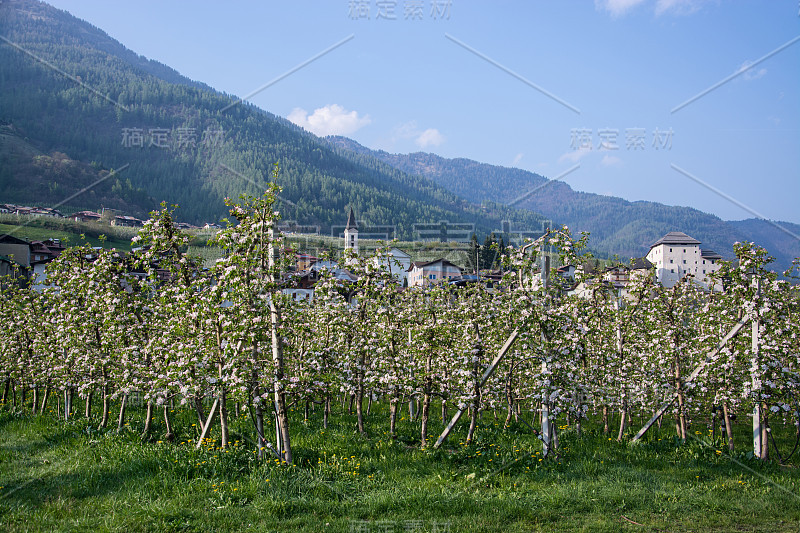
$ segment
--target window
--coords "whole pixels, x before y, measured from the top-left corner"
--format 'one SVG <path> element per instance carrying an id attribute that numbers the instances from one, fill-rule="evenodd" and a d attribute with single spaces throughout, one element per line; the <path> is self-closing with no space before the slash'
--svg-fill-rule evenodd
<path id="1" fill-rule="evenodd" d="M 706 274 L 706 270 L 704 268 L 703 270 L 703 274 Z"/>
<path id="2" fill-rule="evenodd" d="M 671 273 L 674 273 L 675 272 L 674 269 L 670 269 Z"/>
<path id="3" fill-rule="evenodd" d="M 670 252 L 674 251 L 671 249 L 673 248 L 668 249 L 670 250 Z"/>
<path id="4" fill-rule="evenodd" d="M 670 263 L 673 263 L 674 262 L 673 259 L 670 259 Z"/>
<path id="5" fill-rule="evenodd" d="M 705 259 L 704 261 L 703 259 L 702 264 L 706 264 Z"/>
<path id="6" fill-rule="evenodd" d="M 683 249 L 683 253 L 686 253 L 686 249 Z"/>
<path id="7" fill-rule="evenodd" d="M 686 264 L 686 260 L 684 258 L 683 263 L 684 264 Z"/>

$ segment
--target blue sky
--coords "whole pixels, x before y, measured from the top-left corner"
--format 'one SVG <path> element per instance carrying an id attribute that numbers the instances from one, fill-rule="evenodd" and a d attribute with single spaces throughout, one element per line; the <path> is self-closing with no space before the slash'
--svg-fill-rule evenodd
<path id="1" fill-rule="evenodd" d="M 577 190 L 695 207 L 729 220 L 752 218 L 754 212 L 770 219 L 800 223 L 800 39 L 800 6 L 797 1 L 623 0 L 568 2 L 433 0 L 306 0 L 255 2 L 129 2 L 49 0 L 53 4 L 101 28 L 133 51 L 164 63 L 223 92 L 245 96 L 340 42 L 347 41 L 250 98 L 255 105 L 291 120 L 318 134 L 344 134 L 371 148 L 403 153 L 421 151 L 527 169 L 553 179 L 572 169 L 563 179 Z"/>

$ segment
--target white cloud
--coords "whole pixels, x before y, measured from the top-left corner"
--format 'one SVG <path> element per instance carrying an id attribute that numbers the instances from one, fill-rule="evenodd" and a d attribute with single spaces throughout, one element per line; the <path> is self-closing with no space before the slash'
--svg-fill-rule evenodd
<path id="1" fill-rule="evenodd" d="M 654 9 L 656 17 L 668 13 L 675 15 L 689 15 L 699 10 L 702 3 L 708 0 L 656 0 Z M 619 17 L 624 15 L 639 5 L 645 2 L 645 0 L 595 0 L 596 9 L 606 11 L 613 17 Z"/>
<path id="2" fill-rule="evenodd" d="M 433 146 L 439 146 L 446 140 L 439 130 L 434 128 L 429 128 L 423 131 L 419 128 L 416 121 L 414 120 L 401 124 L 393 129 L 391 139 L 392 146 L 399 140 L 406 140 L 413 139 L 416 145 L 423 149 Z"/>
<path id="3" fill-rule="evenodd" d="M 659 16 L 665 13 L 670 12 L 675 15 L 688 15 L 693 13 L 700 9 L 700 6 L 704 0 L 657 0 L 655 10 L 655 14 Z"/>
<path id="4" fill-rule="evenodd" d="M 429 128 L 424 131 L 417 137 L 415 141 L 417 145 L 421 148 L 426 148 L 430 146 L 439 146 L 444 142 L 445 138 L 437 129 L 433 128 Z"/>
<path id="5" fill-rule="evenodd" d="M 750 68 L 753 62 L 748 60 L 743 63 L 736 72 L 738 73 L 742 73 L 742 78 L 748 81 L 751 81 L 759 78 L 763 76 L 767 73 L 767 68 Z"/>
<path id="6" fill-rule="evenodd" d="M 562 154 L 557 161 L 560 163 L 568 162 L 575 163 L 579 161 L 590 154 L 593 151 L 589 148 L 583 148 L 575 150 Z"/>
<path id="7" fill-rule="evenodd" d="M 606 154 L 600 162 L 600 166 L 608 167 L 621 165 L 622 161 L 619 157 L 614 156 Z"/>
<path id="8" fill-rule="evenodd" d="M 596 0 L 595 3 L 596 7 L 607 11 L 614 17 L 621 16 L 634 7 L 642 3 L 645 0 Z"/>
<path id="9" fill-rule="evenodd" d="M 523 153 L 518 153 L 513 160 L 512 165 L 512 166 L 516 166 L 521 161 L 523 157 Z"/>
<path id="10" fill-rule="evenodd" d="M 419 132 L 416 121 L 412 120 L 395 127 L 392 133 L 392 142 L 396 141 L 400 139 L 406 139 L 413 138 L 419 135 Z"/>
<path id="11" fill-rule="evenodd" d="M 333 104 L 317 109 L 310 116 L 307 111 L 301 108 L 295 108 L 286 118 L 293 123 L 319 136 L 336 135 L 349 135 L 372 122 L 368 114 L 360 117 L 356 111 L 348 111 L 338 104 Z"/>

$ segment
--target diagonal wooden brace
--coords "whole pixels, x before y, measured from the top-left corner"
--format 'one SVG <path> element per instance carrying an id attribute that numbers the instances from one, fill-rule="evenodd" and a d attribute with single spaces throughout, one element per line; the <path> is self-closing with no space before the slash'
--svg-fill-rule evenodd
<path id="1" fill-rule="evenodd" d="M 494 371 L 517 338 L 519 334 L 519 330 L 515 329 L 510 335 L 490 365 L 483 374 L 479 382 L 479 387 L 482 387 Z M 442 433 L 434 445 L 434 449 L 438 449 L 446 439 L 461 417 L 466 409 L 466 407 L 462 407 L 456 412 L 448 425 Z"/>
<path id="2" fill-rule="evenodd" d="M 687 384 L 694 380 L 705 368 L 723 347 L 732 339 L 737 336 L 744 327 L 750 322 L 750 317 L 739 320 L 717 346 L 707 354 L 705 359 L 697 366 L 684 383 Z M 631 440 L 634 442 L 640 439 L 650 428 L 670 407 L 676 400 L 678 396 L 676 392 L 670 400 L 661 405 L 653 416 L 639 431 Z"/>

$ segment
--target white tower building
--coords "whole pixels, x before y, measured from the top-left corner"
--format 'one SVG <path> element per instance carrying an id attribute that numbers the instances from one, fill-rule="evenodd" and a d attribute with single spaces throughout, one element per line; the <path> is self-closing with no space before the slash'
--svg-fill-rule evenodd
<path id="1" fill-rule="evenodd" d="M 351 207 L 348 218 L 345 230 L 344 229 L 345 250 L 352 250 L 355 255 L 359 254 L 358 235 L 358 231 L 353 209 Z"/>

